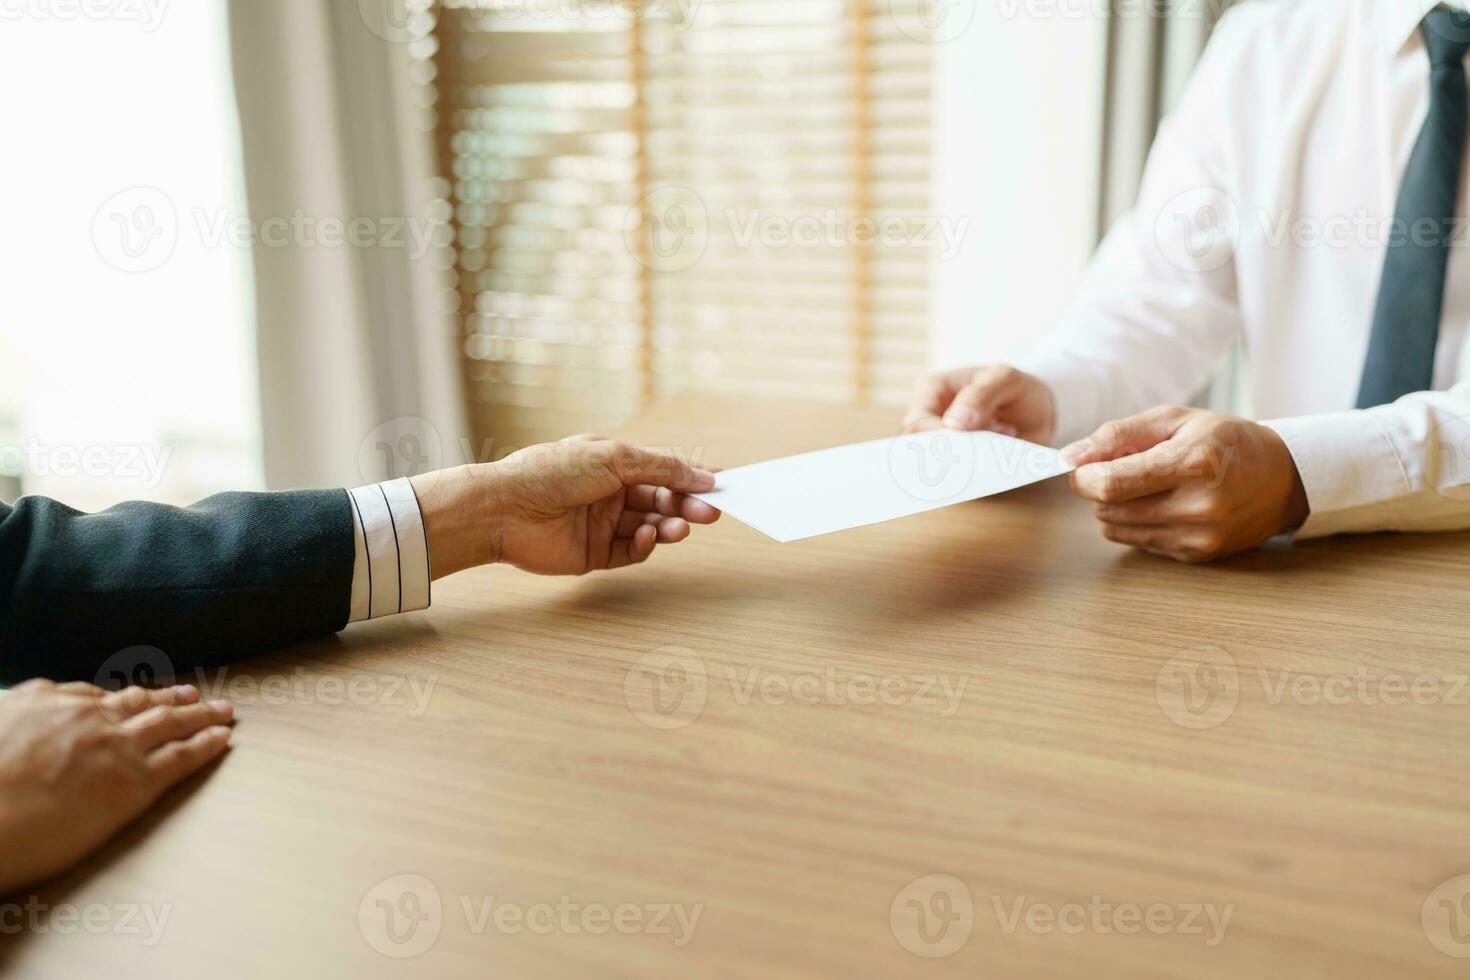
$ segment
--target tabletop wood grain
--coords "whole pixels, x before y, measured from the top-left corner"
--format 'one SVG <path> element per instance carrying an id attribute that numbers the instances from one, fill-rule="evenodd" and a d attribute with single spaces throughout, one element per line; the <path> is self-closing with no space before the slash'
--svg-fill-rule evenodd
<path id="1" fill-rule="evenodd" d="M 353 629 L 203 678 L 239 704 L 235 746 L 226 759 L 73 873 L 0 906 L 0 968 L 19 977 L 535 977 L 604 976 L 1311 977 L 1463 976 L 1470 962 L 1470 815 L 1470 535 L 1376 536 L 1274 547 L 1213 566 L 1183 567 L 1107 544 L 1061 480 L 897 522 L 782 547 L 728 518 L 629 572 L 558 581 L 491 567 L 436 584 L 432 610 Z M 660 406 L 625 433 L 643 443 L 681 446 L 725 466 L 892 433 L 890 413 L 683 398 Z"/>

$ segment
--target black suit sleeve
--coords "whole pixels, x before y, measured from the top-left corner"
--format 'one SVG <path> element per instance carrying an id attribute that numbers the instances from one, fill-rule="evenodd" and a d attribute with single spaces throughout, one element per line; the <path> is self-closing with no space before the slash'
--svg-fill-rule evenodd
<path id="1" fill-rule="evenodd" d="M 130 502 L 90 516 L 43 498 L 23 498 L 13 507 L 0 504 L 0 681 L 8 683 L 31 677 L 94 680 L 105 659 L 124 649 L 141 646 L 158 648 L 176 670 L 217 665 L 344 628 L 349 617 L 355 549 L 349 497 L 345 490 L 278 493 L 226 493 L 185 508 Z"/>

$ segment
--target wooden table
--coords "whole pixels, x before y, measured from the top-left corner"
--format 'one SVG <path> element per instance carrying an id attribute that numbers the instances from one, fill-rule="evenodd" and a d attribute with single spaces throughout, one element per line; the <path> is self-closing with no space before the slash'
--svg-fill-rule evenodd
<path id="1" fill-rule="evenodd" d="M 23 977 L 516 977 L 633 976 L 1292 977 L 1464 976 L 1469 943 L 1470 837 L 1470 535 L 1384 536 L 1279 547 L 1209 567 L 1186 567 L 1108 545 L 1061 480 L 1017 494 L 784 547 L 728 519 L 634 571 L 576 580 L 544 580 L 503 568 L 482 569 L 436 585 L 433 610 L 350 630 L 231 670 L 224 687 L 240 701 L 236 747 L 219 766 L 75 873 L 36 892 L 47 906 L 137 907 L 169 918 L 153 946 L 112 911 L 104 934 L 24 930 L 0 946 L 0 966 Z M 627 431 L 643 443 L 684 445 L 725 466 L 892 432 L 891 413 L 685 400 L 663 405 Z"/>

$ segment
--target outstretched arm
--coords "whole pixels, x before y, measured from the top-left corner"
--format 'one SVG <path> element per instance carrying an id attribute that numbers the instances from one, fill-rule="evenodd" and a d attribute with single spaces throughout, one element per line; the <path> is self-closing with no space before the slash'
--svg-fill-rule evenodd
<path id="1" fill-rule="evenodd" d="M 427 608 L 430 580 L 476 565 L 503 562 L 540 574 L 578 574 L 636 564 L 648 559 L 659 542 L 676 543 L 689 535 L 691 523 L 712 523 L 718 511 L 683 494 L 713 489 L 714 477 L 673 453 L 652 452 L 591 435 L 521 451 L 496 463 L 460 467 L 355 490 L 222 494 L 185 508 L 130 502 L 97 514 L 83 514 L 50 500 L 30 497 L 0 511 L 0 682 L 36 677 L 137 683 L 153 679 L 128 672 L 99 678 L 109 656 L 140 646 L 159 651 L 122 660 L 146 664 L 157 674 L 225 663 L 342 629 L 350 622 Z"/>

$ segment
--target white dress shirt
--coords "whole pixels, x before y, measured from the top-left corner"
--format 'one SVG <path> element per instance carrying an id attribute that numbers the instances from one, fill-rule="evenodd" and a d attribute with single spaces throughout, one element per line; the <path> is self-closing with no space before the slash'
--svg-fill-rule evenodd
<path id="1" fill-rule="evenodd" d="M 1135 208 L 1113 228 L 1091 264 L 1078 300 L 1059 325 L 1020 366 L 1050 383 L 1057 399 L 1061 440 L 1079 439 L 1105 421 L 1192 397 L 1242 339 L 1252 411 L 1282 436 L 1297 464 L 1312 509 L 1301 536 L 1380 530 L 1441 530 L 1470 527 L 1470 236 L 1462 224 L 1453 228 L 1433 388 L 1370 411 L 1353 411 L 1369 341 L 1375 303 L 1389 236 L 1411 233 L 1393 222 L 1400 179 L 1427 112 L 1430 66 L 1418 25 L 1434 0 L 1253 0 L 1232 9 L 1221 21 L 1176 111 L 1160 126 Z M 1460 179 L 1459 215 L 1466 214 L 1468 166 Z"/>
<path id="2" fill-rule="evenodd" d="M 348 491 L 352 514 L 355 545 L 355 562 L 352 583 L 350 623 L 429 608 L 431 569 L 425 528 L 417 498 L 408 479 L 398 479 Z"/>

